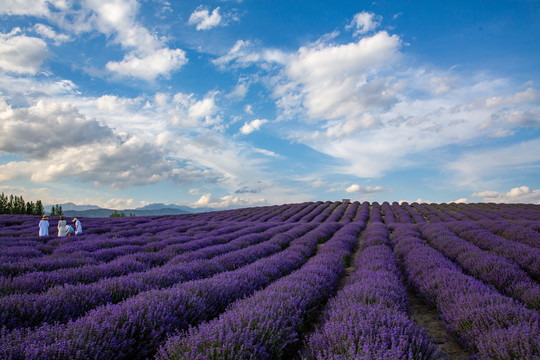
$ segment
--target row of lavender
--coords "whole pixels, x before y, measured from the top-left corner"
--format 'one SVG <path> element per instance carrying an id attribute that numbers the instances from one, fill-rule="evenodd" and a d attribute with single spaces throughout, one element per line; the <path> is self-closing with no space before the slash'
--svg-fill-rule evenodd
<path id="1" fill-rule="evenodd" d="M 312 203 L 289 204 L 241 209 L 175 216 L 124 218 L 85 218 L 83 226 L 86 233 L 92 234 L 113 233 L 118 237 L 141 234 L 150 231 L 158 231 L 159 227 L 168 228 L 171 221 L 177 222 L 181 220 L 189 224 L 196 222 L 203 224 L 226 222 L 285 222 L 289 223 L 300 222 L 339 222 L 343 224 L 358 221 L 371 207 L 381 214 L 381 220 L 388 225 L 396 223 L 427 223 L 457 221 L 482 221 L 486 227 L 499 225 L 498 231 L 503 231 L 504 226 L 511 225 L 515 228 L 511 232 L 522 231 L 522 236 L 532 236 L 540 230 L 540 206 L 529 204 L 449 204 L 405 203 L 372 203 L 319 201 Z M 37 232 L 38 217 L 17 215 L 1 215 L 0 220 L 0 236 L 2 240 L 0 247 L 4 249 L 10 244 L 16 244 L 20 246 L 23 239 L 31 246 Z M 50 228 L 50 234 L 55 234 L 55 218 L 52 218 Z M 40 251 L 47 251 L 50 249 L 44 248 Z M 27 256 L 33 256 L 30 251 Z M 125 228 L 129 224 L 130 229 Z"/>
<path id="2" fill-rule="evenodd" d="M 143 291 L 116 304 L 111 303 L 101 306 L 65 323 L 43 323 L 36 327 L 4 328 L 0 342 L 1 358 L 15 359 L 20 358 L 62 358 L 66 359 L 111 358 L 145 358 L 154 353 L 168 334 L 188 327 L 216 316 L 235 300 L 247 296 L 289 273 L 303 264 L 316 252 L 318 243 L 326 241 L 342 225 L 335 223 L 324 223 L 317 226 L 312 224 L 278 225 L 290 229 L 278 231 L 267 241 L 219 256 L 213 257 L 204 264 L 196 260 L 189 262 L 183 273 L 191 272 L 192 281 L 182 281 L 171 286 Z M 208 274 L 192 274 L 205 271 L 216 274 L 208 278 Z M 167 278 L 169 274 L 164 272 L 163 277 Z M 132 280 L 126 279 L 126 284 Z"/>
<path id="3" fill-rule="evenodd" d="M 466 231 L 461 225 L 466 224 L 465 228 L 472 224 L 453 222 L 444 224 L 414 226 L 402 224 L 393 224 L 392 241 L 395 252 L 401 260 L 407 279 L 423 299 L 437 309 L 444 324 L 455 337 L 479 359 L 540 359 L 540 315 L 538 311 L 539 285 L 526 272 L 504 256 L 496 256 L 491 250 L 484 251 L 467 242 L 460 236 L 454 236 Z M 469 238 L 478 241 L 485 230 L 479 227 L 476 233 L 468 233 Z M 540 261 L 540 256 L 535 252 L 536 262 Z M 490 233 L 493 239 L 497 236 Z"/>
<path id="4" fill-rule="evenodd" d="M 171 299 L 176 288 L 185 288 L 184 297 L 203 295 L 187 286 L 193 278 L 211 287 L 213 279 L 237 281 L 236 276 L 245 276 L 251 265 L 281 254 L 281 260 L 297 252 L 287 252 L 303 234 L 322 233 L 310 241 L 312 246 L 343 226 L 333 243 L 346 253 L 322 262 L 333 271 L 320 275 L 319 267 L 310 265 L 290 282 L 286 277 L 272 284 L 256 302 L 269 304 L 244 318 L 250 326 L 243 334 L 251 338 L 259 352 L 273 358 L 283 358 L 297 345 L 303 330 L 318 304 L 331 296 L 343 267 L 342 261 L 352 252 L 359 231 L 368 219 L 369 204 L 325 203 L 321 202 L 235 211 L 218 213 L 172 217 L 102 220 L 102 227 L 83 237 L 70 238 L 2 237 L 4 274 L 2 281 L 3 305 L 2 355 L 7 358 L 123 358 L 144 357 L 154 353 L 172 332 L 214 317 L 239 296 L 232 295 L 221 304 L 221 293 L 215 293 L 216 298 L 204 298 L 198 308 L 186 299 Z M 483 216 L 481 211 L 454 211 L 440 205 L 416 204 L 400 206 L 372 203 L 369 220 L 384 228 L 383 221 L 392 229 L 408 229 L 431 248 L 455 262 L 461 271 L 495 287 L 524 306 L 538 309 L 538 250 L 533 209 L 519 220 L 511 215 L 497 219 L 492 208 Z M 370 359 L 376 354 L 388 358 L 436 358 L 437 351 L 407 318 L 404 304 L 397 301 L 396 307 L 402 315 L 371 309 L 359 310 L 361 314 L 374 313 L 360 329 L 353 328 L 352 342 L 365 344 L 355 355 Z M 170 339 L 160 352 L 160 357 L 175 356 L 192 348 L 208 348 L 213 336 L 225 336 L 235 316 L 225 313 L 214 323 L 203 323 L 210 330 Z M 485 340 L 476 340 L 463 343 L 484 358 L 510 359 L 514 356 L 485 349 Z M 514 343 L 518 356 L 538 356 L 538 344 L 526 337 Z M 240 354 L 235 344 L 246 339 L 232 336 L 232 345 L 217 349 L 217 356 L 191 354 L 203 358 L 227 358 L 222 354 Z M 367 230 L 362 249 L 372 242 L 388 247 L 388 234 L 376 237 Z M 343 358 L 336 349 L 321 356 L 308 345 L 303 356 L 313 358 Z M 152 303 L 152 295 L 157 297 L 158 309 L 173 309 L 178 312 L 168 317 L 143 307 Z M 249 288 L 246 294 L 262 288 L 290 272 L 291 268 L 271 278 L 265 277 L 262 285 Z M 297 283 L 304 290 L 289 295 L 285 289 Z M 534 335 L 539 333 L 537 319 L 533 317 L 533 324 L 526 329 Z M 359 270 L 370 255 L 355 263 L 364 279 L 368 274 Z M 3 217 L 5 228 L 22 225 Z M 377 287 L 369 285 L 360 292 L 377 293 Z M 383 286 L 396 287 L 398 277 L 394 271 L 393 281 Z M 149 318 L 143 321 L 129 318 L 142 313 Z M 54 259 L 73 259 L 58 267 Z M 443 317 L 451 330 L 462 340 L 460 333 Z M 408 280 L 416 284 L 403 259 Z M 281 294 L 278 308 L 274 309 L 272 300 Z M 393 297 L 384 292 L 375 302 Z M 385 262 L 395 262 L 386 250 Z M 195 311 L 196 316 L 186 315 L 186 308 Z M 110 316 L 113 324 L 99 324 Z M 318 284 L 309 285 L 312 274 Z M 210 303 L 214 310 L 201 310 Z M 142 348 L 136 345 L 139 340 L 146 344 Z M 415 336 L 407 338 L 402 329 Z M 400 344 L 392 348 L 380 344 Z M 44 264 L 40 271 L 32 268 Z M 155 319 L 160 329 L 151 324 Z M 249 328 L 254 323 L 258 331 Z M 382 329 L 371 333 L 367 329 Z M 389 334 L 403 334 L 393 338 Z M 302 260 L 308 260 L 313 251 Z"/>

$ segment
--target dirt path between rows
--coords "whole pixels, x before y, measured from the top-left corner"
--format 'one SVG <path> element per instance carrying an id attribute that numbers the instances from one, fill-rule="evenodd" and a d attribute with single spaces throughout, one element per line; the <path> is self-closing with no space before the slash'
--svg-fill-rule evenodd
<path id="1" fill-rule="evenodd" d="M 421 298 L 419 298 L 413 290 L 409 288 L 408 293 L 410 305 L 410 315 L 417 325 L 423 328 L 427 331 L 428 335 L 435 344 L 439 345 L 442 351 L 449 356 L 451 360 L 469 360 L 471 357 L 471 353 L 461 346 L 446 329 L 439 318 L 437 312 L 425 304 Z"/>

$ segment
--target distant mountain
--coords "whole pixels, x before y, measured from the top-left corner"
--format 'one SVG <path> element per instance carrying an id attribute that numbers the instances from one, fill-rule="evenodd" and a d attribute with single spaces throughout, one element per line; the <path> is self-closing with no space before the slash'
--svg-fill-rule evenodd
<path id="1" fill-rule="evenodd" d="M 194 209 L 191 208 L 186 206 L 182 206 L 171 204 L 167 205 L 162 203 L 152 203 L 154 204 L 149 204 L 142 207 L 139 207 L 134 210 L 153 210 L 170 209 L 174 209 L 183 210 L 189 212 L 194 212 Z"/>
<path id="2" fill-rule="evenodd" d="M 155 203 L 133 209 L 116 210 L 118 212 L 123 212 L 127 217 L 131 214 L 138 216 L 167 215 L 172 215 L 196 213 L 212 211 L 215 209 L 207 208 L 191 208 L 187 206 L 181 206 L 172 204 Z M 77 205 L 68 201 L 68 203 L 58 204 L 62 209 L 65 216 L 70 217 L 109 217 L 115 210 L 103 208 L 93 205 Z M 53 205 L 45 205 L 44 209 L 46 213 L 50 213 Z"/>
<path id="3" fill-rule="evenodd" d="M 136 216 L 144 216 L 167 215 L 171 215 L 190 214 L 191 212 L 186 211 L 178 209 L 165 208 L 152 210 L 128 209 L 123 210 L 119 210 L 98 208 L 98 209 L 81 210 L 81 211 L 72 210 L 64 211 L 64 216 L 71 217 L 108 217 L 116 211 L 119 213 L 122 212 L 127 216 L 130 216 L 130 214 L 134 214 Z"/>
<path id="4" fill-rule="evenodd" d="M 134 210 L 150 210 L 171 209 L 182 210 L 187 212 L 190 213 L 196 213 L 214 211 L 214 209 L 210 208 L 193 208 L 186 206 L 177 205 L 171 204 L 155 203 L 151 203 L 153 204 L 146 205 L 142 207 L 137 208 Z"/>
<path id="5" fill-rule="evenodd" d="M 57 205 L 61 206 L 63 211 L 73 211 L 71 210 L 78 211 L 83 211 L 93 209 L 99 209 L 101 208 L 95 205 L 78 205 L 71 202 L 60 204 Z M 50 212 L 52 208 L 55 205 L 45 205 L 44 208 L 45 212 Z"/>

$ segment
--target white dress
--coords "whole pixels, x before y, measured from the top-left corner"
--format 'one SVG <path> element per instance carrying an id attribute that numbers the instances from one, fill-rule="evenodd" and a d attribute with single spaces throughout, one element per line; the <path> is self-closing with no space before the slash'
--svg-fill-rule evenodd
<path id="1" fill-rule="evenodd" d="M 78 219 L 75 223 L 75 233 L 78 234 L 82 234 L 82 226 L 80 221 Z"/>
<path id="2" fill-rule="evenodd" d="M 48 236 L 49 234 L 49 221 L 47 220 L 41 220 L 39 224 L 39 236 Z"/>
<path id="3" fill-rule="evenodd" d="M 58 231 L 58 236 L 61 237 L 66 236 L 66 221 L 64 220 L 59 220 L 57 227 Z"/>

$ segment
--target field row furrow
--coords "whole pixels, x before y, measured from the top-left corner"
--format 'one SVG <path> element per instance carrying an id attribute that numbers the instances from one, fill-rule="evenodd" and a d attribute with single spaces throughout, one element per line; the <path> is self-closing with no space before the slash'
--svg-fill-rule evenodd
<path id="1" fill-rule="evenodd" d="M 182 335 L 170 337 L 158 354 L 157 359 L 195 359 L 199 358 L 216 359 L 281 359 L 290 356 L 299 340 L 303 326 L 310 314 L 322 304 L 335 290 L 344 271 L 345 261 L 351 254 L 358 241 L 359 234 L 364 225 L 357 223 L 351 223 L 338 230 L 329 241 L 322 245 L 317 254 L 298 270 L 244 300 L 234 303 L 232 307 L 215 320 L 191 330 L 186 336 Z"/>
<path id="2" fill-rule="evenodd" d="M 411 227 L 398 225 L 394 229 L 392 237 L 395 252 L 402 261 L 408 280 L 421 296 L 436 307 L 449 330 L 480 359 L 504 360 L 508 359 L 536 359 L 540 354 L 540 314 L 513 299 L 502 295 L 473 277 L 463 273 L 459 267 L 423 241 L 419 232 Z"/>
<path id="3" fill-rule="evenodd" d="M 142 293 L 116 305 L 108 305 L 97 308 L 78 320 L 62 325 L 44 325 L 35 329 L 17 329 L 10 332 L 3 331 L 0 341 L 0 355 L 7 359 L 29 359 L 44 358 L 67 359 L 143 359 L 153 354 L 166 336 L 219 315 L 230 303 L 263 288 L 301 266 L 316 252 L 318 242 L 329 238 L 340 226 L 335 223 L 326 223 L 293 241 L 285 250 L 234 271 L 219 274 L 208 279 L 188 282 L 165 290 L 153 290 Z"/>
<path id="4" fill-rule="evenodd" d="M 458 263 L 462 268 L 475 277 L 483 281 L 496 287 L 499 292 L 515 298 L 535 309 L 540 309 L 540 285 L 529 277 L 527 273 L 523 270 L 515 263 L 499 255 L 482 250 L 468 241 L 460 238 L 443 226 L 436 224 L 432 224 L 422 227 L 422 234 L 429 244 L 450 259 Z"/>
<path id="5" fill-rule="evenodd" d="M 354 269 L 343 289 L 338 292 L 336 296 L 329 301 L 320 327 L 308 338 L 306 347 L 302 353 L 302 359 L 308 360 L 367 359 L 384 359 L 388 360 L 407 359 L 445 359 L 446 357 L 428 338 L 424 330 L 419 328 L 407 315 L 408 305 L 407 292 L 401 278 L 396 257 L 389 246 L 388 232 L 382 223 L 370 223 L 363 234 L 361 249 L 354 261 Z"/>
<path id="6" fill-rule="evenodd" d="M 265 242 L 251 244 L 245 243 L 245 239 L 240 238 L 233 241 L 245 245 L 214 253 L 214 257 L 200 258 L 193 256 L 185 261 L 158 267 L 146 272 L 131 274 L 115 278 L 106 278 L 91 284 L 64 285 L 53 288 L 42 294 L 18 294 L 3 298 L 0 304 L 0 324 L 10 329 L 14 328 L 36 326 L 44 322 L 52 323 L 58 321 L 63 322 L 77 318 L 93 308 L 109 303 L 117 303 L 144 291 L 169 287 L 182 282 L 208 277 L 221 272 L 231 271 L 273 254 L 285 248 L 295 239 L 300 237 L 315 227 L 314 225 L 306 224 L 292 227 L 288 225 L 281 226 L 282 232 L 272 232 L 272 237 Z"/>

